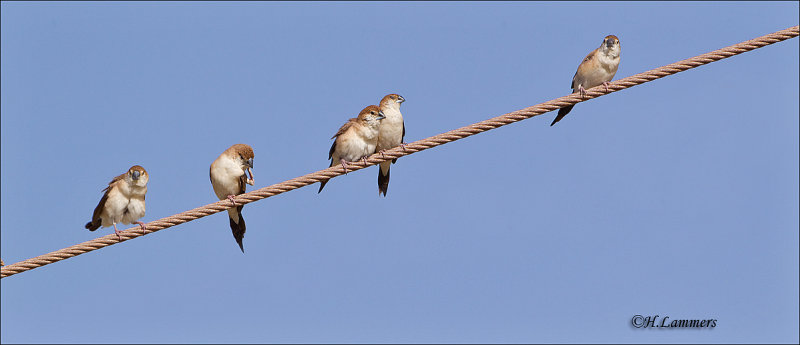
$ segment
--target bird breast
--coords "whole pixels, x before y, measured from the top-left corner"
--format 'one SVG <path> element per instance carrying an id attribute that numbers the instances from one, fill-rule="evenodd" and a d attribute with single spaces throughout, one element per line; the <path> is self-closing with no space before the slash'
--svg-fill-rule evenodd
<path id="1" fill-rule="evenodd" d="M 126 209 L 130 201 L 130 198 L 120 191 L 123 188 L 117 187 L 109 190 L 107 198 L 101 215 L 103 227 L 110 226 L 114 223 L 120 223 L 122 220 Z"/>
<path id="2" fill-rule="evenodd" d="M 363 157 L 374 153 L 377 141 L 375 137 L 373 140 L 367 140 L 360 136 L 349 136 L 344 138 L 338 143 L 336 152 L 339 159 L 343 159 L 350 162 L 355 161 Z"/>
<path id="3" fill-rule="evenodd" d="M 141 218 L 145 216 L 145 200 L 137 198 L 132 198 L 128 204 L 125 211 L 123 215 L 122 222 L 124 224 L 130 224 L 136 221 Z"/>
<path id="4" fill-rule="evenodd" d="M 402 115 L 399 110 L 390 108 L 384 111 L 386 118 L 382 120 L 379 130 L 379 134 L 376 149 L 379 150 L 388 149 L 400 145 L 402 140 L 403 124 L 403 120 Z"/>
<path id="5" fill-rule="evenodd" d="M 606 81 L 610 81 L 616 73 L 619 63 L 619 57 L 613 57 L 609 55 L 603 54 L 599 54 L 599 61 L 603 71 L 605 75 L 610 75 Z"/>
<path id="6" fill-rule="evenodd" d="M 234 160 L 227 157 L 220 157 L 212 166 L 210 176 L 212 181 L 212 185 L 216 195 L 221 199 L 225 198 L 229 195 L 237 195 L 239 192 L 239 177 L 245 174 L 240 165 L 235 162 Z"/>

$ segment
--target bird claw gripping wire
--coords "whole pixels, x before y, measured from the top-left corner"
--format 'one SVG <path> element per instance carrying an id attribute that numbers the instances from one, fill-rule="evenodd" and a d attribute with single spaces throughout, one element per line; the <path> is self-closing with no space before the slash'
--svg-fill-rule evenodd
<path id="1" fill-rule="evenodd" d="M 142 230 L 142 233 L 144 236 L 146 228 L 145 226 L 145 223 L 139 221 L 135 221 L 134 223 L 140 225 Z"/>

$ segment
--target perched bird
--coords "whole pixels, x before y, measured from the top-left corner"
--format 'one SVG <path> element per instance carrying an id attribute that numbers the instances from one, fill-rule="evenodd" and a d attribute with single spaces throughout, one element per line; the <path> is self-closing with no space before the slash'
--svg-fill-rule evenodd
<path id="1" fill-rule="evenodd" d="M 145 229 L 145 224 L 137 220 L 145 215 L 145 195 L 147 191 L 147 185 L 149 178 L 148 174 L 144 168 L 138 165 L 134 165 L 127 172 L 112 179 L 108 186 L 103 190 L 104 194 L 93 213 L 92 220 L 85 225 L 86 230 L 94 231 L 100 227 L 114 226 L 115 233 L 121 241 L 120 231 L 116 227 L 116 223 L 129 224 L 140 224 L 144 233 Z"/>
<path id="2" fill-rule="evenodd" d="M 210 179 L 215 193 L 220 200 L 228 199 L 236 206 L 234 196 L 245 192 L 246 184 L 254 185 L 254 181 L 252 169 L 253 167 L 254 151 L 250 146 L 243 144 L 235 144 L 223 152 L 210 166 Z M 243 253 L 243 239 L 246 229 L 245 221 L 242 216 L 243 204 L 237 207 L 228 209 L 231 230 L 234 237 Z M 250 174 L 248 180 L 246 172 Z"/>
<path id="3" fill-rule="evenodd" d="M 401 145 L 406 146 L 403 142 L 405 131 L 403 117 L 400 111 L 400 104 L 406 100 L 398 94 L 390 94 L 383 97 L 380 103 L 380 109 L 386 118 L 380 122 L 376 151 L 381 152 Z M 390 175 L 390 167 L 392 163 L 396 163 L 397 159 L 390 161 L 380 163 L 378 171 L 378 180 L 379 194 L 386 196 Z"/>
<path id="4" fill-rule="evenodd" d="M 605 85 L 608 92 L 608 84 L 613 78 L 618 68 L 620 61 L 620 43 L 618 38 L 613 35 L 608 35 L 604 40 L 600 47 L 588 54 L 579 66 L 573 78 L 571 86 L 573 93 L 577 91 L 580 92 L 581 97 L 585 97 L 585 89 L 601 85 Z M 558 122 L 572 110 L 574 104 L 560 109 L 551 126 Z"/>
<path id="5" fill-rule="evenodd" d="M 340 163 L 345 171 L 347 171 L 346 163 L 358 160 L 363 158 L 366 161 L 367 156 L 374 153 L 377 142 L 380 122 L 385 118 L 384 114 L 380 111 L 379 106 L 371 105 L 365 108 L 359 113 L 358 117 L 349 119 L 337 132 L 331 139 L 335 139 L 329 151 L 330 167 Z M 328 180 L 320 181 L 320 187 L 318 193 L 323 189 Z"/>

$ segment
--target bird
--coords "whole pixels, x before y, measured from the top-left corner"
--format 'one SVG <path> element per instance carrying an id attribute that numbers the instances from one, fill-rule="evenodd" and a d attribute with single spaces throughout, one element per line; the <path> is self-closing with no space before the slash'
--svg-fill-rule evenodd
<path id="1" fill-rule="evenodd" d="M 136 165 L 129 168 L 127 172 L 113 178 L 106 188 L 101 191 L 104 193 L 93 213 L 92 220 L 84 225 L 87 230 L 94 231 L 100 227 L 107 227 L 113 225 L 115 233 L 121 241 L 120 231 L 117 228 L 117 223 L 128 224 L 136 223 L 140 225 L 144 234 L 145 228 L 145 224 L 137 220 L 145 215 L 145 198 L 149 176 L 147 172 L 142 166 Z"/>
<path id="2" fill-rule="evenodd" d="M 224 151 L 210 166 L 210 180 L 214 191 L 219 200 L 229 199 L 235 208 L 228 208 L 229 222 L 233 236 L 243 253 L 243 239 L 246 229 L 246 225 L 242 215 L 243 205 L 237 205 L 233 196 L 244 193 L 246 188 L 246 184 L 254 185 L 253 168 L 254 151 L 251 146 L 244 144 L 235 144 Z M 250 173 L 248 178 L 246 173 Z"/>
<path id="3" fill-rule="evenodd" d="M 400 111 L 400 105 L 406 100 L 398 94 L 390 94 L 383 97 L 379 104 L 380 108 L 385 117 L 380 124 L 376 151 L 379 152 L 399 146 L 405 147 L 403 141 L 405 133 L 405 129 L 403 117 Z M 382 192 L 385 198 L 387 192 L 390 176 L 390 167 L 392 163 L 396 163 L 396 158 L 390 161 L 380 163 L 378 171 L 378 178 L 379 196 Z"/>
<path id="4" fill-rule="evenodd" d="M 607 35 L 600 46 L 588 54 L 579 66 L 572 80 L 571 87 L 574 92 L 580 92 L 581 97 L 585 97 L 585 89 L 601 85 L 605 86 L 608 93 L 608 85 L 616 73 L 620 62 L 620 53 L 621 49 L 619 39 L 614 35 Z M 566 107 L 560 108 L 556 117 L 551 124 L 551 126 L 558 122 L 571 111 L 574 105 L 570 105 Z"/>
<path id="5" fill-rule="evenodd" d="M 378 106 L 374 105 L 369 105 L 360 112 L 357 118 L 351 118 L 343 125 L 331 139 L 335 139 L 329 151 L 330 167 L 336 164 L 341 164 L 346 174 L 347 170 L 346 163 L 362 159 L 366 161 L 366 157 L 374 153 L 377 142 L 380 123 L 385 117 Z M 321 192 L 328 180 L 324 180 L 320 182 L 319 194 Z"/>

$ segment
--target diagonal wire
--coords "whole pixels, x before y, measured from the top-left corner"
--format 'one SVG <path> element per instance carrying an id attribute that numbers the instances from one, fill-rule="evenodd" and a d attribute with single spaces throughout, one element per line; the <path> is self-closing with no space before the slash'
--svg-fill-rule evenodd
<path id="1" fill-rule="evenodd" d="M 671 64 L 611 82 L 606 92 L 604 85 L 588 89 L 584 99 L 575 93 L 440 134 L 380 153 L 373 154 L 364 161 L 350 163 L 348 171 L 359 170 L 373 165 L 451 142 L 561 108 L 671 75 L 798 36 L 800 32 L 800 27 L 795 26 Z M 2 267 L 0 277 L 3 278 L 125 241 L 226 210 L 232 206 L 227 199 L 147 223 L 145 232 L 138 226 L 122 231 L 120 241 L 115 234 L 111 234 L 39 256 Z M 236 196 L 235 201 L 239 204 L 245 204 L 280 194 L 344 174 L 344 170 L 339 164 L 335 166 Z"/>

